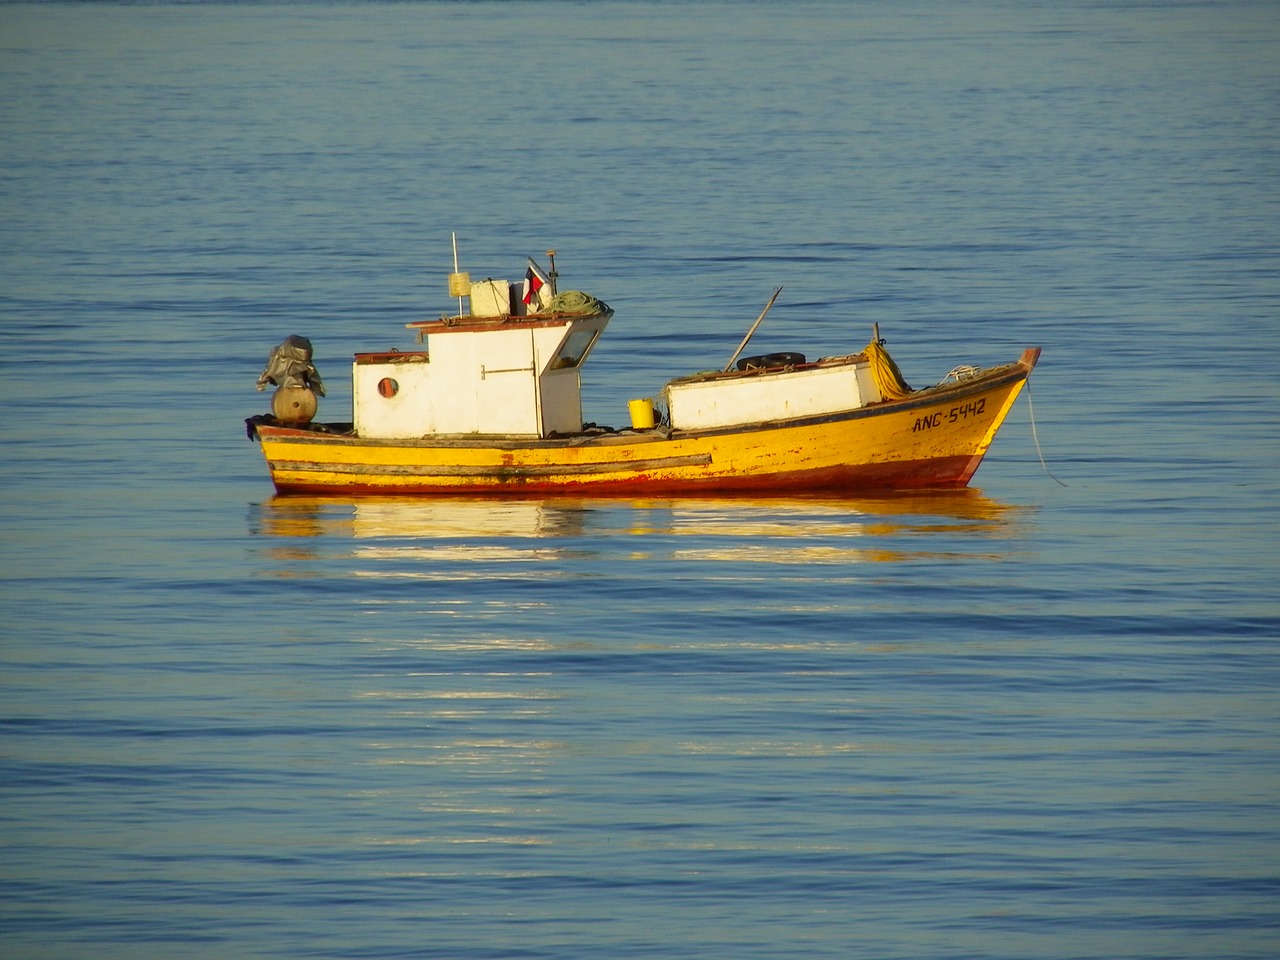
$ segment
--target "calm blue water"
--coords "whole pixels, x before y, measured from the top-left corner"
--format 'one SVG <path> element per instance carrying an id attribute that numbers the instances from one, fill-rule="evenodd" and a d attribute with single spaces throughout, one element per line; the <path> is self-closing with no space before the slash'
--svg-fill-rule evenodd
<path id="1" fill-rule="evenodd" d="M 1262 958 L 1280 955 L 1280 21 L 1275 3 L 531 2 L 0 5 L 0 490 L 0 954 L 7 958 L 1109 958 Z M 240 421 L 267 408 L 253 385 L 269 349 L 291 332 L 312 337 L 330 392 L 321 416 L 348 417 L 352 352 L 414 345 L 403 324 L 447 311 L 452 230 L 471 274 L 510 277 L 552 246 L 566 282 L 611 302 L 618 316 L 585 371 L 587 419 L 624 424 L 627 399 L 726 360 L 776 285 L 785 288 L 752 349 L 851 352 L 879 325 L 909 382 L 934 383 L 958 363 L 1004 363 L 1035 343 L 1045 357 L 968 494 L 880 500 L 420 502 L 276 499 Z"/>

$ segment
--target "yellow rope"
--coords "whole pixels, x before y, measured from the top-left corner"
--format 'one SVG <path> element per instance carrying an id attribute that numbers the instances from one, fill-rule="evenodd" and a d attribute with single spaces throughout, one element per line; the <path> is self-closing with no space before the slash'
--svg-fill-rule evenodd
<path id="1" fill-rule="evenodd" d="M 871 365 L 873 376 L 883 400 L 897 400 L 905 398 L 912 392 L 911 388 L 906 384 L 896 364 L 878 340 L 872 340 L 863 351 Z"/>

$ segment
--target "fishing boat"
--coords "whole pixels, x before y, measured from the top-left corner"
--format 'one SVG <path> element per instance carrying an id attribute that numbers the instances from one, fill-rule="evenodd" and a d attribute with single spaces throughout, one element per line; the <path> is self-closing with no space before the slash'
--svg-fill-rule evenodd
<path id="1" fill-rule="evenodd" d="M 581 371 L 614 313 L 607 304 L 579 290 L 559 292 L 554 251 L 548 251 L 549 270 L 529 257 L 523 280 L 472 279 L 456 265 L 448 290 L 458 301 L 458 312 L 407 324 L 421 348 L 356 354 L 352 365 L 353 417 L 345 423 L 314 419 L 324 389 L 307 338 L 294 335 L 272 350 L 257 387 L 276 386 L 271 412 L 246 419 L 249 437 L 259 441 L 277 493 L 316 495 L 636 495 L 860 493 L 957 488 L 968 485 L 1039 358 L 1040 348 L 1027 348 L 1016 362 L 986 368 L 958 365 L 937 385 L 911 390 L 885 349 L 876 326 L 866 347 L 854 353 L 809 359 L 799 352 L 741 356 L 780 291 L 779 287 L 725 366 L 670 379 L 655 397 L 630 400 L 628 426 L 607 428 L 583 420 Z"/>

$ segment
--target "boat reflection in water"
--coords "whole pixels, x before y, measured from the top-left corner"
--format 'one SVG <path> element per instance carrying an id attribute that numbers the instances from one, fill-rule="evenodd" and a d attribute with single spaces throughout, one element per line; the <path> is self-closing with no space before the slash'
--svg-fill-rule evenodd
<path id="1" fill-rule="evenodd" d="M 459 498 L 276 497 L 256 507 L 251 523 L 253 533 L 284 541 L 270 550 L 275 560 L 346 556 L 370 561 L 531 562 L 610 554 L 619 559 L 826 564 L 896 561 L 953 555 L 963 541 L 962 556 L 1005 554 L 995 543 L 1010 539 L 1024 511 L 967 489 L 952 492 L 864 498 L 479 499 Z M 413 576 L 412 571 L 401 567 L 393 571 L 359 570 L 357 576 Z"/>

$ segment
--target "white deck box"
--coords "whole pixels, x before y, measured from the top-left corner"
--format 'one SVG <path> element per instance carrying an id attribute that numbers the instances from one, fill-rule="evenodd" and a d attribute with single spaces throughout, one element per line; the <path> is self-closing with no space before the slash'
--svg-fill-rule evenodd
<path id="1" fill-rule="evenodd" d="M 511 314 L 511 295 L 509 282 L 504 280 L 485 279 L 471 283 L 470 294 L 471 315 L 480 318 L 495 318 Z"/>
<path id="2" fill-rule="evenodd" d="M 673 382 L 667 385 L 665 392 L 671 427 L 683 430 L 727 428 L 746 424 L 818 416 L 855 409 L 880 399 L 869 364 L 864 359 L 798 370 L 707 377 Z"/>

